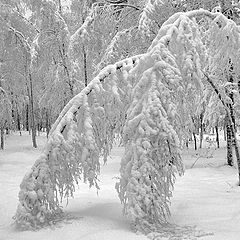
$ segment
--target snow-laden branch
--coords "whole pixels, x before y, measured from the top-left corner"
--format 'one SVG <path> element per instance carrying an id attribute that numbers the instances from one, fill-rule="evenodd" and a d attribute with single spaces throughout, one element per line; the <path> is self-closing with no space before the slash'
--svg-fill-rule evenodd
<path id="1" fill-rule="evenodd" d="M 30 52 L 30 50 L 31 48 L 26 38 L 21 32 L 17 30 L 13 27 L 4 19 L 0 16 L 0 18 L 2 21 L 4 25 L 4 27 L 8 29 L 13 32 L 16 37 L 18 38 L 22 45 L 29 54 Z"/>
<path id="2" fill-rule="evenodd" d="M 87 27 L 92 23 L 94 19 L 95 13 L 96 10 L 94 6 L 91 9 L 84 22 L 70 37 L 69 51 L 73 51 L 74 45 L 78 43 L 79 39 L 80 38 L 84 38 L 84 37 L 87 32 Z"/>
<path id="3" fill-rule="evenodd" d="M 106 1 L 111 4 L 109 5 L 112 6 L 127 7 L 132 8 L 138 11 L 142 11 L 141 10 L 139 7 L 129 4 L 124 4 L 122 3 L 116 4 L 110 1 Z"/>
<path id="4" fill-rule="evenodd" d="M 135 27 L 132 28 L 128 29 L 121 30 L 123 31 L 118 31 L 115 35 L 111 40 L 106 49 L 100 62 L 97 64 L 96 69 L 95 71 L 98 72 L 103 68 L 101 67 L 107 65 L 111 58 L 114 54 L 114 49 L 117 45 L 120 39 L 128 33 L 132 31 Z"/>
<path id="5" fill-rule="evenodd" d="M 109 65 L 102 69 L 96 77 L 78 94 L 70 100 L 61 112 L 59 116 L 55 122 L 52 126 L 50 133 L 50 135 L 55 131 L 57 126 L 59 132 L 63 132 L 66 126 L 66 122 L 67 118 L 66 113 L 69 113 L 69 110 L 73 115 L 76 112 L 79 106 L 77 106 L 79 100 L 83 94 L 88 95 L 96 85 L 102 82 L 108 77 L 112 74 L 119 70 L 120 70 L 127 64 L 132 63 L 133 65 L 137 65 L 136 64 L 142 56 L 143 55 L 137 55 L 120 61 L 112 65 Z"/>
<path id="6" fill-rule="evenodd" d="M 91 24 L 94 20 L 96 13 L 98 7 L 102 5 L 105 6 L 112 6 L 127 7 L 132 8 L 136 10 L 140 11 L 141 9 L 133 5 L 129 4 L 117 3 L 110 1 L 106 1 L 106 3 L 97 2 L 93 4 L 86 18 L 83 23 L 70 37 L 69 52 L 73 51 L 74 45 L 76 45 L 79 41 L 79 39 L 84 39 L 84 38 L 87 33 L 87 29 Z"/>
<path id="7" fill-rule="evenodd" d="M 40 33 L 40 30 L 30 21 L 20 13 L 19 9 L 15 10 L 11 5 L 7 4 L 5 4 L 1 3 L 0 6 L 3 10 L 3 8 L 7 8 L 9 12 L 13 14 L 13 13 L 17 14 L 17 16 L 23 20 L 25 20 L 23 21 L 32 27 L 30 28 L 32 28 L 38 33 Z"/>

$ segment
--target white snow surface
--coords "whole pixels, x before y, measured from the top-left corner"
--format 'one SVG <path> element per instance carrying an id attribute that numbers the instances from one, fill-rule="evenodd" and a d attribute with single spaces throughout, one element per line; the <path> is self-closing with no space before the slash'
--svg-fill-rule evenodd
<path id="1" fill-rule="evenodd" d="M 25 132 L 21 137 L 17 133 L 7 137 L 6 142 L 6 150 L 0 152 L 0 240 L 59 240 L 63 239 L 72 240 L 144 240 L 148 239 L 146 236 L 134 233 L 130 227 L 129 221 L 122 216 L 122 208 L 115 189 L 115 183 L 119 175 L 120 161 L 123 154 L 123 148 L 119 147 L 115 147 L 112 152 L 112 156 L 108 160 L 107 164 L 101 166 L 100 186 L 101 190 L 97 193 L 95 188 L 90 189 L 86 184 L 80 183 L 76 190 L 74 198 L 69 200 L 69 204 L 64 203 L 64 211 L 69 217 L 63 221 L 59 221 L 56 225 L 36 231 L 19 231 L 14 228 L 12 217 L 15 213 L 18 202 L 19 185 L 24 175 L 31 167 L 39 155 L 46 139 L 44 136 L 38 136 L 39 149 L 32 149 L 30 136 Z M 215 240 L 238 240 L 240 235 L 240 187 L 237 186 L 237 170 L 224 165 L 225 161 L 225 150 L 223 147 L 214 151 L 212 158 L 200 157 L 192 169 L 191 167 L 197 156 L 196 152 L 191 149 L 183 152 L 183 159 L 186 166 L 186 171 L 184 177 L 178 177 L 176 182 L 172 200 L 170 221 L 175 224 L 195 226 L 202 231 L 211 234 L 200 237 L 198 239 Z M 167 238 L 156 238 L 159 239 L 169 239 Z M 173 239 L 183 239 L 179 237 Z"/>

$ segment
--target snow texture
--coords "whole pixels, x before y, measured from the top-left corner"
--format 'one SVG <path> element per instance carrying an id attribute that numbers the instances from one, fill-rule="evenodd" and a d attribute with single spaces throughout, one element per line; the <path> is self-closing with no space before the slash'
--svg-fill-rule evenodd
<path id="1" fill-rule="evenodd" d="M 114 187 L 114 183 L 119 175 L 119 170 L 121 158 L 125 150 L 121 147 L 113 147 L 111 157 L 104 166 L 101 160 L 102 170 L 100 178 L 101 189 L 97 194 L 95 189 L 89 189 L 86 184 L 80 183 L 75 193 L 75 197 L 66 207 L 66 200 L 64 203 L 65 218 L 60 221 L 57 219 L 54 225 L 35 231 L 16 231 L 12 218 L 16 208 L 17 196 L 20 181 L 27 168 L 30 169 L 36 158 L 40 156 L 40 150 L 32 149 L 30 136 L 24 132 L 22 136 L 16 135 L 9 136 L 6 140 L 6 150 L 0 153 L 0 237 L 1 240 L 43 240 L 67 239 L 72 240 L 80 239 L 83 240 L 90 240 L 97 239 L 110 240 L 114 239 L 119 240 L 148 240 L 146 236 L 132 232 L 130 228 L 130 223 L 122 215 L 122 210 Z M 225 145 L 222 135 L 221 142 L 221 149 L 215 150 L 212 158 L 201 157 L 193 169 L 189 169 L 195 159 L 196 152 L 191 148 L 183 152 L 183 160 L 187 169 L 184 176 L 176 179 L 175 188 L 170 209 L 171 213 L 170 223 L 178 226 L 170 228 L 171 232 L 156 232 L 149 235 L 150 240 L 155 236 L 161 239 L 171 239 L 180 240 L 184 239 L 215 240 L 234 240 L 238 239 L 240 232 L 239 222 L 240 218 L 239 207 L 240 196 L 236 177 L 237 173 L 236 169 L 225 166 Z M 41 136 L 37 139 L 41 150 L 46 140 L 45 136 Z M 189 231 L 195 224 L 199 230 L 194 233 Z M 207 147 L 208 141 L 204 140 L 204 147 Z M 183 228 L 183 224 L 189 227 L 187 232 L 187 227 Z M 206 135 L 204 139 L 211 137 Z M 199 151 L 198 154 L 204 154 Z"/>

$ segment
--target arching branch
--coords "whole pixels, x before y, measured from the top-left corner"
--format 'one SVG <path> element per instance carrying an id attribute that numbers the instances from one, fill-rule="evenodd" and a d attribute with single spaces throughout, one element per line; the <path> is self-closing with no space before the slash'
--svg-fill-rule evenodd
<path id="1" fill-rule="evenodd" d="M 130 4 L 118 4 L 108 1 L 106 1 L 110 3 L 110 6 L 116 6 L 123 7 L 127 7 L 132 8 L 138 11 L 142 11 L 141 10 L 140 8 Z"/>
<path id="2" fill-rule="evenodd" d="M 118 62 L 113 65 L 109 65 L 102 69 L 98 75 L 89 83 L 87 87 L 83 89 L 83 91 L 72 98 L 64 108 L 55 122 L 52 127 L 50 133 L 50 135 L 55 131 L 57 126 L 61 125 L 60 132 L 62 133 L 66 127 L 66 113 L 72 109 L 73 105 L 77 103 L 81 94 L 85 94 L 88 95 L 92 90 L 93 89 L 96 82 L 104 82 L 105 79 L 109 76 L 116 71 L 121 70 L 126 63 L 132 62 L 133 65 L 137 65 L 136 64 L 143 55 L 138 55 L 122 60 Z M 79 108 L 81 106 L 78 106 L 76 110 L 71 113 L 76 114 L 76 112 Z"/>
<path id="3" fill-rule="evenodd" d="M 128 68 L 128 72 L 134 67 L 141 57 L 140 55 L 117 62 L 116 64 L 107 66 L 77 95 L 67 104 L 52 127 L 48 141 L 41 156 L 37 159 L 30 172 L 24 178 L 20 186 L 19 201 L 19 205 L 15 217 L 17 225 L 23 228 L 33 228 L 36 226 L 48 224 L 54 216 L 61 214 L 60 202 L 63 198 L 67 198 L 73 195 L 75 188 L 74 184 L 83 177 L 84 182 L 89 182 L 90 186 L 95 185 L 98 189 L 97 178 L 99 171 L 99 157 L 102 151 L 104 159 L 109 152 L 113 132 L 111 130 L 113 122 L 109 118 L 112 112 L 112 109 L 108 114 L 106 110 L 101 114 L 102 124 L 98 119 L 98 111 L 102 112 L 102 107 L 95 102 L 95 98 L 100 98 L 99 100 L 104 107 L 109 98 L 104 99 L 104 95 L 107 90 L 108 86 L 104 79 L 108 79 L 111 87 L 112 94 L 114 95 L 115 80 L 109 78 L 112 74 L 115 75 L 117 71 Z M 94 131 L 94 123 L 96 127 L 104 128 L 103 133 L 96 135 Z M 106 88 L 106 90 L 100 85 L 104 84 Z"/>

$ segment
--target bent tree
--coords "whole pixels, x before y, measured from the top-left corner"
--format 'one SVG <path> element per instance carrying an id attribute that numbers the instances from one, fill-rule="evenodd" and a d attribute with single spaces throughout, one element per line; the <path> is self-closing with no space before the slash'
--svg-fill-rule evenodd
<path id="1" fill-rule="evenodd" d="M 72 98 L 62 111 L 52 128 L 50 132 L 48 141 L 41 156 L 37 159 L 30 171 L 25 176 L 20 186 L 19 203 L 15 217 L 16 224 L 23 228 L 29 228 L 40 227 L 47 224 L 62 212 L 61 207 L 61 199 L 73 196 L 76 184 L 81 180 L 99 189 L 98 178 L 100 170 L 99 158 L 103 157 L 106 162 L 116 136 L 121 136 L 125 147 L 125 152 L 121 162 L 120 179 L 116 186 L 119 197 L 124 206 L 124 212 L 132 222 L 135 229 L 142 231 L 148 231 L 166 222 L 169 214 L 169 205 L 176 174 L 183 174 L 183 166 L 180 153 L 182 134 L 186 131 L 180 128 L 183 116 L 181 114 L 190 93 L 192 100 L 197 92 L 201 92 L 205 84 L 209 84 L 218 95 L 228 114 L 226 93 L 222 89 L 228 58 L 237 66 L 239 50 L 239 32 L 236 24 L 219 13 L 214 13 L 204 10 L 197 10 L 184 13 L 176 13 L 163 24 L 156 37 L 145 54 L 131 57 L 104 68 L 79 94 Z M 185 108 L 185 119 L 188 112 Z M 239 148 L 236 140 L 235 147 Z"/>

